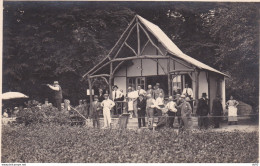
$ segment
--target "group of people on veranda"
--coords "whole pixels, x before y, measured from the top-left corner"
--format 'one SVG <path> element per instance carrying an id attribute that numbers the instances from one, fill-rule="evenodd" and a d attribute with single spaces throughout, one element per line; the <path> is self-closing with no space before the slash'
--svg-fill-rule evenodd
<path id="1" fill-rule="evenodd" d="M 146 126 L 145 118 L 147 119 L 148 127 L 154 127 L 159 128 L 166 125 L 166 126 L 173 127 L 175 117 L 177 117 L 179 126 L 187 128 L 191 125 L 191 115 L 193 111 L 193 92 L 191 88 L 190 89 L 187 83 L 181 94 L 177 94 L 173 97 L 174 96 L 169 96 L 168 101 L 165 101 L 165 95 L 163 89 L 160 88 L 160 84 L 156 83 L 153 89 L 153 85 L 148 85 L 146 90 L 142 89 L 139 85 L 135 91 L 135 87 L 128 87 L 128 91 L 125 97 L 123 91 L 124 90 L 120 90 L 117 85 L 113 86 L 112 96 L 109 96 L 108 91 L 104 93 L 102 89 L 99 89 L 99 94 L 94 96 L 94 101 L 92 104 L 92 109 L 90 109 L 88 115 L 93 121 L 93 127 L 100 127 L 99 119 L 101 109 L 103 114 L 104 120 L 104 128 L 111 127 L 111 110 L 116 110 L 115 106 L 119 101 L 123 101 L 127 102 L 126 108 L 130 114 L 130 118 L 134 117 L 138 117 L 138 128 Z M 203 128 L 207 129 L 209 124 L 208 116 L 210 112 L 207 95 L 206 93 L 202 93 L 202 96 L 199 100 L 196 113 L 198 117 L 198 122 L 199 128 Z M 212 110 L 212 114 L 214 121 L 214 127 L 219 129 L 219 124 L 222 119 L 223 113 L 223 108 L 221 103 L 221 99 L 218 95 L 213 101 Z M 237 125 L 237 109 L 238 101 L 234 100 L 232 96 L 227 102 L 226 107 L 228 111 L 228 122 L 229 126 L 233 122 Z M 56 104 L 60 111 L 60 104 L 62 97 L 62 92 L 60 87 L 57 81 L 55 81 L 53 86 L 48 84 L 48 86 L 56 92 L 55 94 Z M 154 121 L 154 116 L 158 117 L 158 122 L 155 126 Z M 87 105 L 85 100 L 85 105 Z M 121 114 L 122 112 L 118 112 Z"/>

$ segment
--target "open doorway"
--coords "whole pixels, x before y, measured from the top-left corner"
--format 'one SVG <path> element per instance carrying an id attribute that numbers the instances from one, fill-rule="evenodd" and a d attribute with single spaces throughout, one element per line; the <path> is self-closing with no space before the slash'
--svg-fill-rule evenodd
<path id="1" fill-rule="evenodd" d="M 192 80 L 188 74 L 178 74 L 176 75 L 171 75 L 172 92 L 173 97 L 176 97 L 177 94 L 182 94 L 184 87 L 185 89 L 185 84 L 188 84 L 189 87 L 192 88 Z"/>

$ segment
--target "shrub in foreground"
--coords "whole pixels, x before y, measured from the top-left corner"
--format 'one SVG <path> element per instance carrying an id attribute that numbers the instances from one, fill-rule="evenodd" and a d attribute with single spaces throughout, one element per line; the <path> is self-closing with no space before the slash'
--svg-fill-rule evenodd
<path id="1" fill-rule="evenodd" d="M 204 131 L 200 132 L 196 131 L 184 132 L 178 135 L 173 130 L 165 129 L 154 133 L 149 130 L 127 130 L 123 131 L 117 130 L 98 130 L 82 127 L 62 125 L 62 126 L 52 124 L 46 125 L 41 125 L 29 125 L 28 127 L 18 126 L 11 128 L 4 125 L 2 136 L 2 162 L 55 162 L 77 162 L 90 163 L 125 162 L 151 162 L 155 163 L 196 162 L 247 162 L 251 163 L 258 162 L 258 132 L 245 133 L 243 132 L 216 132 Z"/>

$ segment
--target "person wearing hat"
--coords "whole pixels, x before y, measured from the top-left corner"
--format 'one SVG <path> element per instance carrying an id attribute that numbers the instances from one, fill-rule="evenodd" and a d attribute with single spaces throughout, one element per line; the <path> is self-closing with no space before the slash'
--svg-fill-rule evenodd
<path id="1" fill-rule="evenodd" d="M 169 96 L 168 103 L 166 105 L 166 109 L 168 110 L 169 122 L 169 127 L 172 128 L 173 128 L 174 120 L 177 113 L 177 109 L 176 106 L 177 106 L 175 102 L 173 101 L 173 97 L 171 96 Z"/>
<path id="2" fill-rule="evenodd" d="M 110 111 L 115 105 L 115 103 L 111 100 L 109 99 L 108 94 L 104 94 L 104 99 L 101 104 L 101 107 L 103 107 L 104 124 L 104 126 L 103 128 L 111 128 L 111 115 Z"/>
<path id="3" fill-rule="evenodd" d="M 104 95 L 103 97 L 104 93 L 103 95 L 103 89 L 99 88 L 99 92 L 98 96 L 99 102 L 102 102 L 104 99 Z"/>
<path id="4" fill-rule="evenodd" d="M 62 90 L 58 82 L 59 81 L 54 81 L 54 85 L 53 86 L 49 84 L 46 85 L 53 90 L 54 90 L 54 96 L 56 104 L 56 108 L 57 107 L 59 111 L 61 111 L 61 107 L 62 99 L 63 98 L 62 95 Z"/>
<path id="5" fill-rule="evenodd" d="M 143 94 L 139 94 L 139 97 L 137 99 L 137 107 L 138 123 L 138 127 L 141 128 L 141 120 L 144 128 L 145 126 L 145 122 L 146 106 L 146 99 L 145 101 L 144 96 Z"/>
<path id="6" fill-rule="evenodd" d="M 114 85 L 113 87 L 112 96 L 112 100 L 115 101 L 120 101 L 122 96 L 122 92 L 119 90 L 117 85 Z"/>
<path id="7" fill-rule="evenodd" d="M 81 98 L 79 101 L 79 105 L 76 107 L 76 111 L 77 109 L 82 115 L 84 112 L 83 100 Z"/>
<path id="8" fill-rule="evenodd" d="M 193 100 L 192 102 L 193 96 L 193 91 L 190 87 L 189 89 L 189 86 L 187 82 L 185 85 L 185 89 L 184 87 L 182 94 L 186 96 L 187 97 L 189 97 L 190 101 L 189 102 L 192 108 L 193 111 Z"/>
<path id="9" fill-rule="evenodd" d="M 207 95 L 206 93 L 202 93 L 202 97 L 199 100 L 196 115 L 197 113 L 198 119 L 198 125 L 200 129 L 204 128 L 207 129 L 208 127 L 208 117 L 207 117 L 209 113 L 209 108 L 208 104 Z"/>
<path id="10" fill-rule="evenodd" d="M 189 119 L 191 115 L 192 112 L 191 107 L 189 103 L 188 101 L 187 103 L 186 97 L 185 95 L 181 95 L 181 101 L 182 103 L 178 106 L 176 107 L 179 108 L 180 108 L 181 112 L 181 123 L 180 127 L 185 129 L 189 129 L 190 125 L 189 124 Z"/>
<path id="11" fill-rule="evenodd" d="M 221 103 L 221 99 L 219 95 L 218 94 L 214 100 L 213 99 L 212 112 L 214 120 L 214 128 L 218 128 L 220 127 L 219 124 L 221 120 L 221 116 L 223 115 L 223 108 Z"/>
<path id="12" fill-rule="evenodd" d="M 90 118 L 92 118 L 93 124 L 94 129 L 95 127 L 100 128 L 99 117 L 99 113 L 101 109 L 101 105 L 99 101 L 97 100 L 99 99 L 98 95 L 95 95 L 94 98 L 94 100 L 92 104 L 92 110 L 90 110 Z"/>
<path id="13" fill-rule="evenodd" d="M 155 100 L 159 97 L 160 93 L 162 93 L 164 99 L 165 94 L 164 96 L 164 92 L 163 89 L 160 88 L 160 84 L 158 83 L 157 82 L 155 88 L 154 92 L 154 96 Z"/>

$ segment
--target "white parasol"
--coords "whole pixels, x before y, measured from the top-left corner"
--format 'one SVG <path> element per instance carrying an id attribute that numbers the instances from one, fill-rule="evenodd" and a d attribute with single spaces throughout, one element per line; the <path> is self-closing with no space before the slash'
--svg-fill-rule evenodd
<path id="1" fill-rule="evenodd" d="M 2 99 L 5 100 L 13 99 L 20 98 L 29 98 L 29 97 L 22 93 L 18 92 L 7 92 L 2 94 Z"/>

